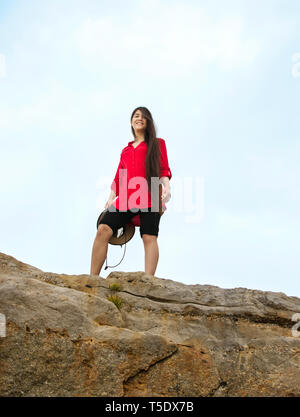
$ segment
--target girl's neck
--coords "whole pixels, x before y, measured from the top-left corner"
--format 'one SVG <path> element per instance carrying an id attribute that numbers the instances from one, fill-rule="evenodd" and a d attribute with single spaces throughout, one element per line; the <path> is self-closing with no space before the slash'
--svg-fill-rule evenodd
<path id="1" fill-rule="evenodd" d="M 144 141 L 145 140 L 144 137 L 136 136 L 134 139 L 135 142 Z"/>

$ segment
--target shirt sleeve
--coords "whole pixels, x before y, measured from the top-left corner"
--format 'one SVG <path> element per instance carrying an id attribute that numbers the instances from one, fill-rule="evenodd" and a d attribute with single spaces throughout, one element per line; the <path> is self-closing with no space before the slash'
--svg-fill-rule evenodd
<path id="1" fill-rule="evenodd" d="M 166 144 L 164 139 L 160 139 L 160 143 L 161 159 L 161 172 L 160 177 L 168 177 L 170 180 L 172 177 L 172 173 L 169 166 L 168 158 L 167 153 Z"/>
<path id="2" fill-rule="evenodd" d="M 120 157 L 120 161 L 113 181 L 111 185 L 111 190 L 113 190 L 118 197 L 119 193 L 119 172 L 121 168 L 122 170 L 122 160 Z"/>

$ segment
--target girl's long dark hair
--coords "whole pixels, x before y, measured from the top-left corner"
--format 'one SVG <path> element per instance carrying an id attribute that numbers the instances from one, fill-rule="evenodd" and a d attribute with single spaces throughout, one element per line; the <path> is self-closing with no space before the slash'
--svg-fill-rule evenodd
<path id="1" fill-rule="evenodd" d="M 140 110 L 143 115 L 147 120 L 145 134 L 145 141 L 147 144 L 147 152 L 145 162 L 146 177 L 149 189 L 151 191 L 151 177 L 160 177 L 160 151 L 159 142 L 156 136 L 156 128 L 152 116 L 151 112 L 145 107 L 138 107 L 133 110 L 130 120 L 132 122 L 133 117 L 136 111 Z M 131 129 L 134 137 L 135 137 L 135 131 L 131 125 Z"/>

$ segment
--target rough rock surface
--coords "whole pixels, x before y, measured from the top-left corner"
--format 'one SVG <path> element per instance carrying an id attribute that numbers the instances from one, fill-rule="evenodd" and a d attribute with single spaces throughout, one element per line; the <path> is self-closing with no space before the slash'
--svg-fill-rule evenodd
<path id="1" fill-rule="evenodd" d="M 243 288 L 225 289 L 208 285 L 189 285 L 148 275 L 143 272 L 113 272 L 105 279 L 96 276 L 56 274 L 42 271 L 0 252 L 0 312 L 6 316 L 6 337 L 0 337 L 0 396 L 243 396 L 300 396 L 300 337 L 291 331 L 295 324 L 291 319 L 295 313 L 300 313 L 300 299 L 280 293 L 251 290 Z M 106 298 L 115 293 L 124 301 L 120 308 Z M 120 285 L 120 291 L 112 291 L 109 287 L 113 282 Z"/>

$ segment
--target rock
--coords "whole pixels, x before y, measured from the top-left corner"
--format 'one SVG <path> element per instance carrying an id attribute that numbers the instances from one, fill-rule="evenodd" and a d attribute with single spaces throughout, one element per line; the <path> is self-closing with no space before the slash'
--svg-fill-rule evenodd
<path id="1" fill-rule="evenodd" d="M 225 289 L 208 285 L 189 285 L 148 275 L 143 272 L 111 272 L 106 280 L 98 276 L 57 274 L 42 271 L 0 252 L 0 312 L 6 316 L 6 337 L 0 337 L 0 396 L 169 396 L 300 396 L 300 337 L 292 333 L 293 315 L 300 312 L 300 298 L 289 297 L 282 293 L 266 292 L 243 288 Z M 123 300 L 120 308 L 106 298 L 114 293 Z M 121 290 L 113 291 L 108 287 L 113 283 L 119 284 Z"/>

